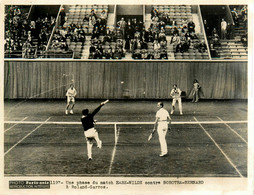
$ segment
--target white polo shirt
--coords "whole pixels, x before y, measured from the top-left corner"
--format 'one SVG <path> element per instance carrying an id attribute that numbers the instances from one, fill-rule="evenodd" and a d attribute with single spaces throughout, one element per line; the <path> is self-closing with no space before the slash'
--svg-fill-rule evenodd
<path id="1" fill-rule="evenodd" d="M 68 96 L 75 97 L 77 93 L 75 88 L 71 89 L 70 87 L 67 91 L 66 96 L 70 97 Z"/>
<path id="2" fill-rule="evenodd" d="M 171 91 L 170 95 L 174 98 L 181 98 L 181 92 L 180 88 L 176 88 L 175 90 L 174 87 Z"/>
<path id="3" fill-rule="evenodd" d="M 158 122 L 167 122 L 167 118 L 169 118 L 171 120 L 170 116 L 167 110 L 163 108 L 161 108 L 157 111 L 156 116 L 157 119 L 158 117 Z"/>

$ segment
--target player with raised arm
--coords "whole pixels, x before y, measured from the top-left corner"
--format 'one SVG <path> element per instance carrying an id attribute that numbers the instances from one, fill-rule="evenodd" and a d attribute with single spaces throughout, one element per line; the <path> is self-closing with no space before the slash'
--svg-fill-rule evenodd
<path id="1" fill-rule="evenodd" d="M 99 112 L 102 106 L 106 104 L 109 100 L 107 100 L 103 102 L 91 113 L 90 114 L 88 109 L 86 109 L 82 110 L 82 116 L 81 120 L 84 130 L 84 135 L 86 139 L 87 143 L 87 150 L 88 160 L 92 160 L 92 151 L 93 141 L 95 140 L 97 144 L 97 147 L 100 148 L 102 147 L 102 142 L 99 138 L 98 132 L 97 131 L 94 127 L 94 122 L 95 122 L 93 118 L 95 115 L 95 114 Z"/>
<path id="2" fill-rule="evenodd" d="M 180 113 L 180 115 L 183 115 L 182 110 L 182 105 L 181 96 L 182 90 L 181 92 L 180 87 L 179 89 L 175 83 L 173 86 L 173 89 L 171 90 L 170 97 L 171 95 L 173 99 L 172 102 L 172 109 L 170 114 L 172 115 L 174 113 L 176 101 L 178 101 Z"/>
<path id="3" fill-rule="evenodd" d="M 162 107 L 164 106 L 163 102 L 158 102 L 157 106 L 159 109 L 156 114 L 156 118 L 154 126 L 154 128 L 148 139 L 148 141 L 151 139 L 153 135 L 156 130 L 156 125 L 157 127 L 157 131 L 159 139 L 161 150 L 160 156 L 162 157 L 166 155 L 167 155 L 168 151 L 167 147 L 166 136 L 168 129 L 168 125 L 171 125 L 171 119 L 169 114 L 167 110 Z"/>
<path id="4" fill-rule="evenodd" d="M 70 113 L 71 114 L 73 114 L 73 110 L 75 103 L 75 99 L 76 93 L 77 95 L 76 89 L 75 89 L 73 84 L 71 84 L 69 89 L 68 89 L 66 93 L 67 99 L 67 104 L 65 112 L 65 114 L 68 114 L 68 110 L 71 104 Z"/>

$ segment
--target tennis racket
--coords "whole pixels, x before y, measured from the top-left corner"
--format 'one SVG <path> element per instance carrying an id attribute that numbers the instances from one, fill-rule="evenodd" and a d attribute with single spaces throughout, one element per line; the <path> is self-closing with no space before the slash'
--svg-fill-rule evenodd
<path id="1" fill-rule="evenodd" d="M 109 102 L 109 100 L 107 100 L 101 103 L 104 105 Z"/>
<path id="2" fill-rule="evenodd" d="M 155 129 L 153 129 L 153 130 L 149 136 L 148 139 L 149 142 L 151 140 L 155 131 Z"/>

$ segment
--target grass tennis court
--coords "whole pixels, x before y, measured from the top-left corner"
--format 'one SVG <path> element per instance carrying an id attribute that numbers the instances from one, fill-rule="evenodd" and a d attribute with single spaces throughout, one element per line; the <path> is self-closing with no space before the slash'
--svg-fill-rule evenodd
<path id="1" fill-rule="evenodd" d="M 151 141 L 147 143 L 147 138 L 153 127 L 151 123 L 155 120 L 156 106 L 157 101 L 109 101 L 94 118 L 98 121 L 96 127 L 103 142 L 102 149 L 93 148 L 93 160 L 88 162 L 86 151 L 86 144 L 82 126 L 80 125 L 81 110 L 85 108 L 94 109 L 101 101 L 90 101 L 78 100 L 73 115 L 64 115 L 65 101 L 32 100 L 6 101 L 5 106 L 4 158 L 5 166 L 4 172 L 6 176 L 33 176 L 37 175 L 54 176 L 129 176 L 192 177 L 247 177 L 247 149 L 248 145 L 247 128 L 247 101 L 205 101 L 197 103 L 183 102 L 183 116 L 179 116 L 178 106 L 172 118 L 172 128 L 167 135 L 167 141 L 169 153 L 166 157 L 159 157 L 160 149 L 157 133 Z M 171 101 L 164 101 L 165 107 L 169 111 Z"/>

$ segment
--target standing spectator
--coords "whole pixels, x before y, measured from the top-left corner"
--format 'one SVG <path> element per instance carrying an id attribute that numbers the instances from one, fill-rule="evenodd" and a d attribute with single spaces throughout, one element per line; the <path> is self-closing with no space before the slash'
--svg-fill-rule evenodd
<path id="1" fill-rule="evenodd" d="M 64 8 L 62 8 L 60 14 L 60 26 L 63 26 L 66 20 L 66 14 Z"/>
<path id="2" fill-rule="evenodd" d="M 107 19 L 107 12 L 106 14 L 105 10 L 102 10 L 100 17 L 101 19 L 101 23 L 102 25 L 106 25 Z"/>
<path id="3" fill-rule="evenodd" d="M 211 31 L 209 26 L 206 19 L 205 21 L 204 19 L 204 26 L 206 33 L 207 36 L 211 36 Z"/>
<path id="4" fill-rule="evenodd" d="M 195 103 L 199 101 L 199 91 L 201 87 L 200 87 L 199 83 L 195 78 L 193 82 L 193 87 L 190 93 L 190 96 L 193 97 L 193 98 L 192 102 L 196 102 Z"/>
<path id="5" fill-rule="evenodd" d="M 239 26 L 239 18 L 236 8 L 235 8 L 231 11 L 233 19 L 236 26 Z"/>
<path id="6" fill-rule="evenodd" d="M 126 23 L 123 17 L 122 17 L 120 21 L 117 22 L 117 26 L 118 25 L 120 30 L 123 37 L 125 37 L 125 33 Z"/>
<path id="7" fill-rule="evenodd" d="M 92 9 L 89 17 L 89 22 L 93 27 L 96 23 L 97 19 L 97 17 L 95 13 L 94 9 Z"/>
<path id="8" fill-rule="evenodd" d="M 222 18 L 221 27 L 221 39 L 226 39 L 227 26 L 227 22 L 223 19 Z"/>
<path id="9" fill-rule="evenodd" d="M 234 39 L 234 25 L 231 23 L 230 22 L 227 26 L 227 39 Z"/>

